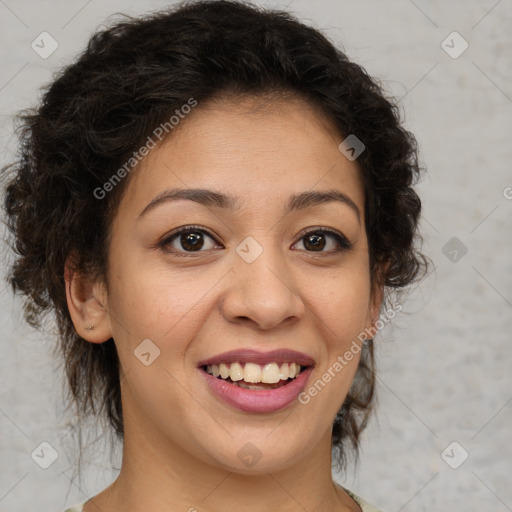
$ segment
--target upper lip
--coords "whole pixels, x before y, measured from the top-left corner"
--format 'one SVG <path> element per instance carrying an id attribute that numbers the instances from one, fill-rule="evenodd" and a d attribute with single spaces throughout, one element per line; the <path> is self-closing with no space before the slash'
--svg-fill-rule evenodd
<path id="1" fill-rule="evenodd" d="M 198 362 L 197 365 L 199 367 L 223 363 L 246 362 L 259 364 L 278 363 L 289 363 L 294 362 L 304 366 L 309 366 L 314 365 L 314 360 L 306 354 L 294 350 L 284 349 L 278 349 L 267 352 L 263 352 L 247 348 L 229 351 Z"/>

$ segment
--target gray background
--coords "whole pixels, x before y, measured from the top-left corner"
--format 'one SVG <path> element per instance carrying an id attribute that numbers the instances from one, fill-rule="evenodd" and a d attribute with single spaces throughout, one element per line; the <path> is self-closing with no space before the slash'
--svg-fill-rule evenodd
<path id="1" fill-rule="evenodd" d="M 512 0 L 453 1 L 399 0 L 385 1 L 295 0 L 286 2 L 268 1 L 259 4 L 287 8 L 325 32 L 353 58 L 382 80 L 387 91 L 401 99 L 407 127 L 416 134 L 428 175 L 418 188 L 424 204 L 422 227 L 425 251 L 435 263 L 435 273 L 412 291 L 401 313 L 376 339 L 379 366 L 378 411 L 364 436 L 360 463 L 342 480 L 344 484 L 387 511 L 481 511 L 504 512 L 512 510 L 512 453 L 510 434 L 512 419 L 511 353 L 512 301 L 511 217 L 512 208 L 512 112 Z M 2 283 L 0 323 L 0 511 L 57 511 L 99 492 L 116 476 L 101 440 L 93 444 L 84 456 L 82 478 L 76 478 L 76 441 L 64 415 L 60 361 L 52 355 L 52 325 L 44 335 L 33 331 L 23 323 L 19 302 Z M 16 145 L 10 115 L 37 102 L 39 87 L 51 80 L 52 73 L 82 50 L 93 31 L 115 11 L 136 14 L 168 5 L 168 1 L 57 1 L 0 0 L 0 130 L 1 164 L 11 160 Z M 31 459 L 32 451 L 45 440 L 57 450 L 59 458 L 45 471 Z M 48 31 L 60 46 L 48 59 L 42 59 L 29 45 L 42 31 Z M 448 55 L 440 44 L 456 30 L 470 46 L 458 59 Z M 452 36 L 446 42 L 452 55 L 462 49 L 462 41 Z M 449 241 L 455 236 L 467 249 L 465 256 Z M 12 257 L 4 246 L 1 257 L 6 263 Z M 464 449 L 470 456 L 456 469 L 451 468 L 461 462 Z M 444 455 L 440 455 L 451 442 L 457 442 Z"/>

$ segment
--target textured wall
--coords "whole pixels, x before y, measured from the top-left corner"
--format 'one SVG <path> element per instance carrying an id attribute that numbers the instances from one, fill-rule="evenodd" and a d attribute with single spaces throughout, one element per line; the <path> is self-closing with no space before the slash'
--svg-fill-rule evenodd
<path id="1" fill-rule="evenodd" d="M 387 326 L 376 339 L 379 369 L 379 409 L 365 435 L 360 463 L 342 482 L 386 511 L 453 511 L 474 510 L 498 512 L 512 511 L 512 448 L 509 440 L 512 421 L 511 335 L 512 327 L 512 169 L 512 30 L 512 4 L 511 0 L 454 1 L 398 0 L 386 1 L 294 0 L 260 2 L 264 5 L 286 7 L 325 31 L 372 74 L 381 78 L 387 90 L 402 100 L 408 128 L 417 135 L 428 175 L 418 188 L 424 203 L 423 231 L 426 251 L 435 263 L 435 273 L 413 291 L 391 327 Z M 100 442 L 92 445 L 85 459 L 81 482 L 74 478 L 73 437 L 62 409 L 62 382 L 58 359 L 52 356 L 51 325 L 44 336 L 30 330 L 23 322 L 19 304 L 2 284 L 0 318 L 0 510 L 37 510 L 58 511 L 102 490 L 115 476 Z M 137 13 L 165 6 L 163 1 L 84 0 L 62 1 L 0 0 L 0 132 L 1 164 L 11 159 L 15 144 L 10 115 L 36 102 L 39 87 L 50 80 L 53 72 L 80 51 L 93 31 L 113 12 Z M 40 442 L 47 442 L 58 451 L 58 459 L 45 471 L 30 456 Z M 44 59 L 30 45 L 42 32 L 47 32 L 59 43 L 55 53 Z M 49 38 L 39 53 L 52 50 Z M 7 262 L 10 256 L 4 247 L 1 258 Z"/>

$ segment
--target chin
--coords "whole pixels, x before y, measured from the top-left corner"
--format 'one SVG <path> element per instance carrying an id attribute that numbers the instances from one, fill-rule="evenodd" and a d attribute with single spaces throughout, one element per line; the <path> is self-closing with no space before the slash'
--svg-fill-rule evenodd
<path id="1" fill-rule="evenodd" d="M 260 435 L 257 439 L 249 440 L 250 438 L 244 435 L 243 440 L 236 440 L 230 439 L 228 448 L 220 453 L 211 453 L 211 457 L 216 465 L 230 472 L 246 475 L 264 475 L 270 472 L 283 470 L 291 466 L 303 457 L 304 437 L 297 438 L 296 444 L 284 444 L 278 440 L 266 439 Z"/>

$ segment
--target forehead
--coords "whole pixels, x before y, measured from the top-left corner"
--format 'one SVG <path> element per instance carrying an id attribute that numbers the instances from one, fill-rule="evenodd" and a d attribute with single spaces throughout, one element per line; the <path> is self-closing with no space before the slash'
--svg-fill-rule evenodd
<path id="1" fill-rule="evenodd" d="M 244 204 L 287 202 L 291 194 L 318 189 L 336 189 L 347 193 L 363 212 L 364 205 L 364 190 L 359 168 L 356 163 L 345 158 L 338 148 L 343 137 L 331 121 L 317 112 L 310 104 L 298 98 L 268 101 L 257 98 L 219 99 L 196 107 L 180 124 L 163 143 L 152 150 L 133 172 L 123 200 L 140 211 L 157 195 L 170 188 L 202 188 L 220 191 L 241 198 Z"/>

